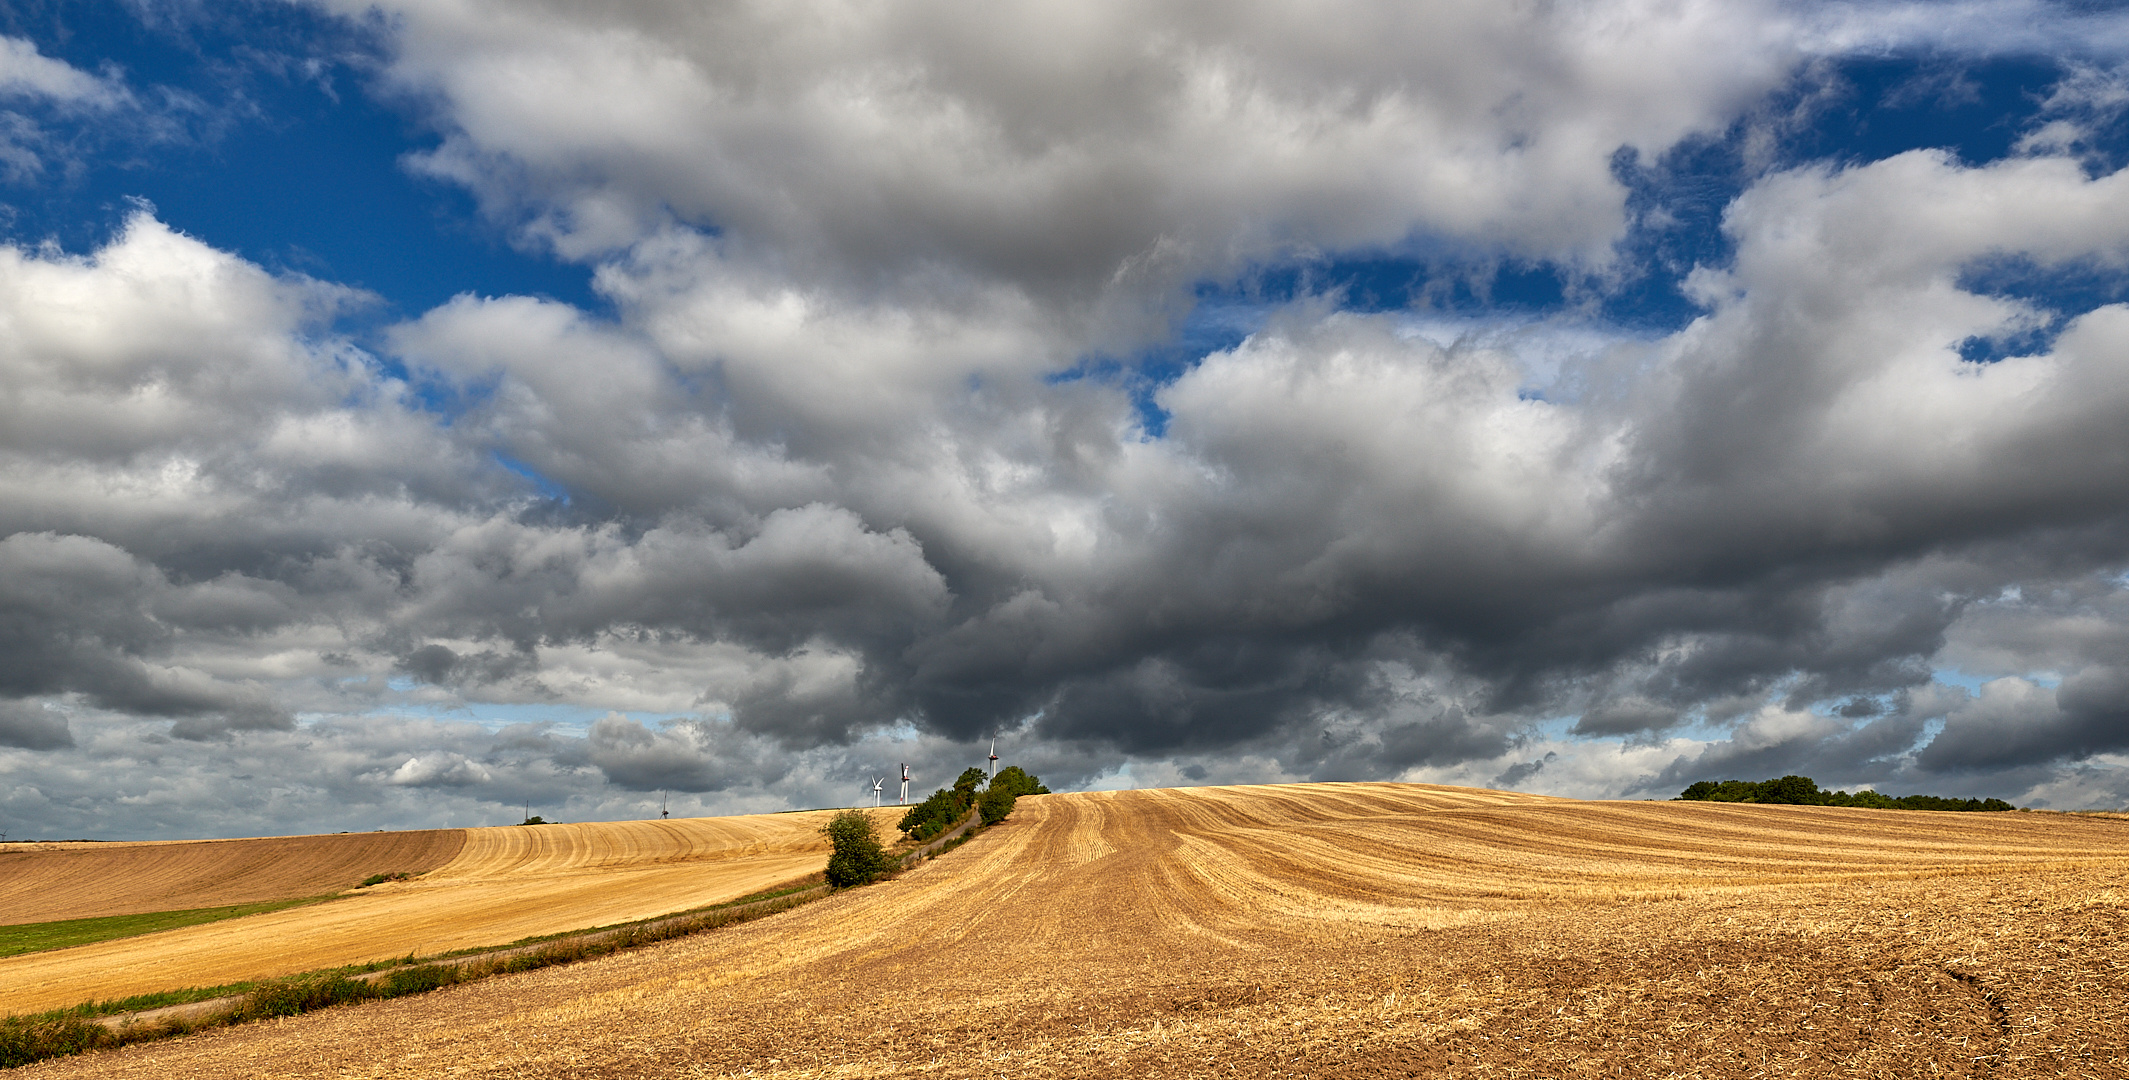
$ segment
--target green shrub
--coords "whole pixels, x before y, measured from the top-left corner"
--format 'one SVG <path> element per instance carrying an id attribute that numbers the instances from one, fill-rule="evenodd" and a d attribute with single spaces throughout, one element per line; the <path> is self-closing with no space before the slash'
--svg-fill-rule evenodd
<path id="1" fill-rule="evenodd" d="M 1049 789 L 1041 784 L 1039 779 L 1027 773 L 1018 766 L 1010 766 L 998 772 L 989 785 L 990 790 L 1005 790 L 1016 796 L 1023 796 L 1049 793 Z"/>
<path id="2" fill-rule="evenodd" d="M 826 870 L 827 882 L 835 888 L 849 888 L 870 883 L 889 870 L 889 860 L 877 836 L 871 819 L 865 814 L 852 810 L 837 814 L 822 830 L 831 840 L 832 851 Z"/>
<path id="3" fill-rule="evenodd" d="M 383 977 L 381 997 L 395 997 L 434 990 L 461 981 L 461 971 L 458 967 L 432 964 L 392 970 Z"/>
<path id="4" fill-rule="evenodd" d="M 984 826 L 994 825 L 1005 820 L 1012 810 L 1017 797 L 1012 791 L 993 786 L 978 799 L 977 805 Z"/>
<path id="5" fill-rule="evenodd" d="M 0 1020 L 0 1068 L 11 1068 L 56 1057 L 74 1054 L 119 1044 L 118 1038 L 104 1026 L 75 1016 L 40 1016 Z"/>
<path id="6" fill-rule="evenodd" d="M 909 810 L 896 827 L 917 841 L 928 840 L 956 824 L 968 813 L 972 800 L 971 796 L 957 789 L 940 789 Z"/>
<path id="7" fill-rule="evenodd" d="M 244 1021 L 271 1017 L 291 1016 L 339 1004 L 385 996 L 380 988 L 368 982 L 351 979 L 338 973 L 319 978 L 273 983 L 250 992 L 232 1011 L 231 1020 Z"/>

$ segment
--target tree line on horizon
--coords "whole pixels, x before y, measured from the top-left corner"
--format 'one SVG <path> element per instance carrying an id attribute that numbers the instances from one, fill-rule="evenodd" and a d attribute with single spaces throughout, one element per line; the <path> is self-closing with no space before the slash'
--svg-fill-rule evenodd
<path id="1" fill-rule="evenodd" d="M 1791 774 L 1779 778 L 1756 782 L 1739 780 L 1701 781 L 1688 786 L 1674 801 L 1708 801 L 1771 804 L 1812 805 L 1940 811 L 2010 811 L 2018 808 L 2002 799 L 1961 799 L 1922 794 L 1894 797 L 1866 789 L 1855 792 L 1821 790 L 1812 778 Z"/>

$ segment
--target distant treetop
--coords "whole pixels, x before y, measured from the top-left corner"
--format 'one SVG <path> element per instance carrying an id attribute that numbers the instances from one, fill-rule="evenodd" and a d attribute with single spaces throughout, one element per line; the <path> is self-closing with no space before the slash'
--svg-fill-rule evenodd
<path id="1" fill-rule="evenodd" d="M 1791 774 L 1779 778 L 1756 782 L 1734 780 L 1697 782 L 1687 787 L 1674 801 L 1704 801 L 1948 811 L 2011 811 L 2017 807 L 2000 799 L 1957 799 L 1929 795 L 1887 796 L 1872 790 L 1860 790 L 1852 794 L 1846 791 L 1824 791 L 1809 777 Z"/>

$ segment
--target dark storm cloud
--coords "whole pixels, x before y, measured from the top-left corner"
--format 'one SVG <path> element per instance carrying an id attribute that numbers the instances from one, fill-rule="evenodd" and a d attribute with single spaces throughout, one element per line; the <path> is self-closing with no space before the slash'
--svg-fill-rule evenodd
<path id="1" fill-rule="evenodd" d="M 2099 753 L 2129 749 L 2129 673 L 2116 666 L 2089 668 L 2069 676 L 2056 687 L 2039 686 L 2020 679 L 2007 679 L 1985 685 L 1974 701 L 1950 712 L 1944 730 L 1917 758 L 1925 768 L 1967 771 L 2010 765 L 2029 765 L 2064 759 L 2083 759 Z"/>
<path id="2" fill-rule="evenodd" d="M 445 685 L 496 683 L 527 673 L 537 668 L 536 658 L 528 652 L 505 653 L 491 650 L 469 655 L 460 655 L 444 645 L 432 643 L 417 649 L 399 659 L 396 667 L 430 684 Z"/>
<path id="3" fill-rule="evenodd" d="M 699 720 L 678 720 L 653 729 L 633 719 L 611 714 L 595 722 L 588 735 L 588 756 L 612 782 L 629 789 L 641 791 L 668 789 L 694 793 L 719 791 L 737 785 L 775 784 L 789 768 L 784 758 L 765 742 L 721 724 Z"/>
<path id="4" fill-rule="evenodd" d="M 209 586 L 173 589 L 158 571 L 110 545 L 90 538 L 24 533 L 0 540 L 0 679 L 0 693 L 18 697 L 75 693 L 101 707 L 148 715 L 177 718 L 172 734 L 196 740 L 235 730 L 287 729 L 293 722 L 262 687 L 215 679 L 199 671 L 156 662 L 169 654 L 186 618 L 214 615 L 239 625 L 264 617 L 244 603 L 211 593 L 235 591 Z M 156 607 L 167 606 L 178 619 L 158 618 Z"/>
<path id="5" fill-rule="evenodd" d="M 75 746 L 66 717 L 31 702 L 0 700 L 0 745 L 32 750 L 49 750 Z"/>

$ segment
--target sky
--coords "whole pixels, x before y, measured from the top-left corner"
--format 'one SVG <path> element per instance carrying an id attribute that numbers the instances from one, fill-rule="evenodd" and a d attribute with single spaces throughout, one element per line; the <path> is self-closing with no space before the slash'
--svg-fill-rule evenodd
<path id="1" fill-rule="evenodd" d="M 1695 780 L 1810 775 L 1826 787 L 1981 797 L 2055 809 L 2129 806 L 2129 11 L 2098 3 L 1708 0 L 882 3 L 0 1 L 0 831 L 12 838 L 148 839 L 587 820 L 854 805 L 907 763 L 920 796 L 997 750 L 1056 789 L 1395 779 L 1596 798 L 1668 798 Z"/>

